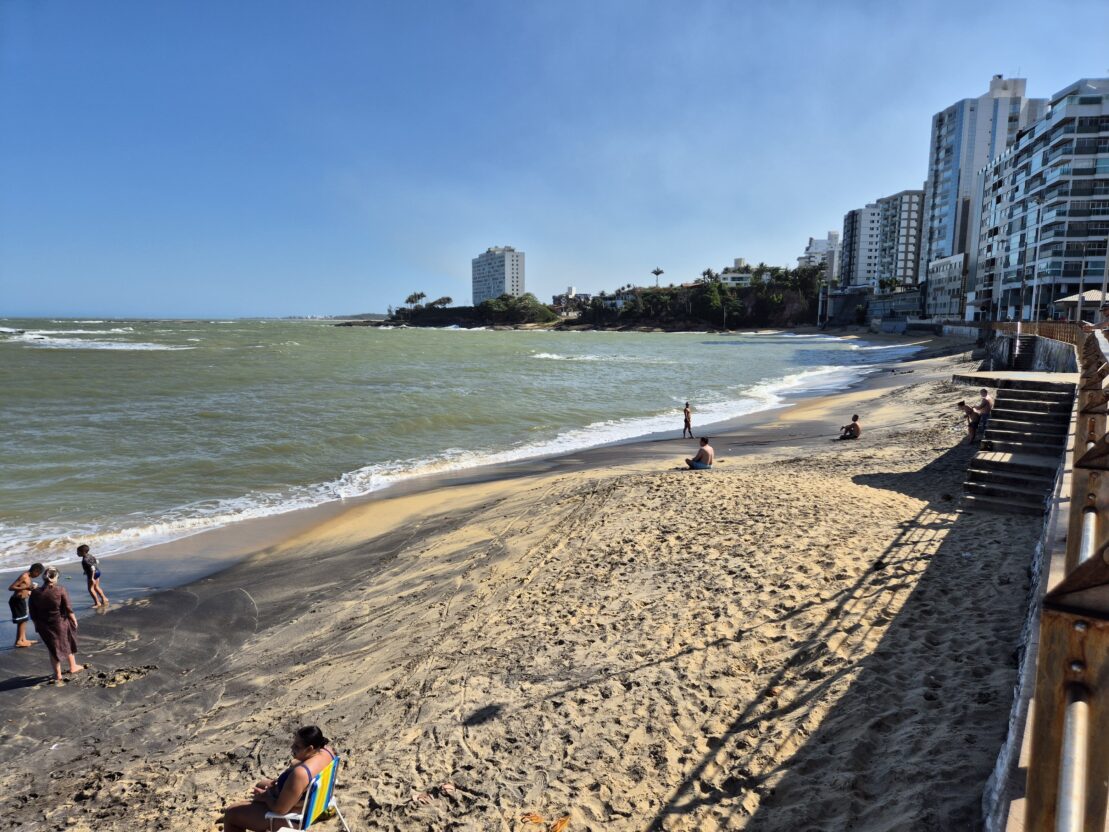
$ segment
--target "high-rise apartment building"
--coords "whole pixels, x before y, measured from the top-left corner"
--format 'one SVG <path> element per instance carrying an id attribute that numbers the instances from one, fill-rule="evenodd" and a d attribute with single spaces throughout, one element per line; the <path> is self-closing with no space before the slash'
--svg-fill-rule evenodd
<path id="1" fill-rule="evenodd" d="M 844 218 L 839 275 L 841 288 L 876 288 L 878 275 L 879 208 L 875 202 L 862 208 L 849 211 Z"/>
<path id="2" fill-rule="evenodd" d="M 926 313 L 930 317 L 948 320 L 962 319 L 964 312 L 967 254 L 963 253 L 933 260 L 929 265 L 926 281 L 927 291 L 927 306 Z"/>
<path id="3" fill-rule="evenodd" d="M 976 172 L 1013 142 L 1018 132 L 1038 119 L 1046 103 L 1045 99 L 1030 99 L 1025 96 L 1026 80 L 996 75 L 991 79 L 988 92 L 976 98 L 963 99 L 933 116 L 932 123 L 928 173 L 924 189 L 924 220 L 918 273 L 922 279 L 927 275 L 927 266 L 933 260 L 964 252 L 968 247 L 968 229 L 976 200 Z"/>
<path id="4" fill-rule="evenodd" d="M 895 281 L 900 287 L 915 286 L 918 281 L 919 249 L 921 237 L 921 226 L 923 190 L 906 190 L 877 200 L 878 214 L 877 281 Z"/>
<path id="5" fill-rule="evenodd" d="M 837 282 L 840 256 L 840 234 L 830 230 L 825 238 L 810 238 L 802 256 L 797 258 L 799 268 L 815 266 L 821 268 L 826 279 Z"/>
<path id="6" fill-rule="evenodd" d="M 1051 97 L 1043 117 L 1017 135 L 1011 147 L 982 168 L 980 177 L 981 199 L 977 214 L 975 262 L 968 279 L 966 318 L 972 319 L 1036 319 L 1052 314 L 1052 300 L 1092 289 L 1100 289 L 1107 272 L 1107 237 L 1109 233 L 1109 78 L 1078 80 Z"/>
<path id="7" fill-rule="evenodd" d="M 486 300 L 497 298 L 504 294 L 519 296 L 525 293 L 525 254 L 511 247 L 495 247 L 472 259 L 472 302 L 475 307 Z"/>

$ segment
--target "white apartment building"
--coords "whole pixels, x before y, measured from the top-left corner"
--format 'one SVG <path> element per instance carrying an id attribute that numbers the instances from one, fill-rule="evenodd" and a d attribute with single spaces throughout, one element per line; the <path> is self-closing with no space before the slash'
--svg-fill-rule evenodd
<path id="1" fill-rule="evenodd" d="M 918 282 L 919 250 L 921 238 L 923 190 L 906 190 L 877 200 L 879 219 L 877 275 L 879 281 L 893 280 L 903 287 L 914 287 Z"/>
<path id="2" fill-rule="evenodd" d="M 1019 133 L 1010 147 L 980 171 L 981 191 L 976 238 L 966 297 L 967 319 L 1042 319 L 1064 312 L 1053 305 L 1057 299 L 1100 287 L 1109 274 L 1107 242 L 1109 235 L 1109 78 L 1080 79 L 1052 96 L 1043 117 Z"/>
<path id="3" fill-rule="evenodd" d="M 504 294 L 519 296 L 525 293 L 525 253 L 508 246 L 489 248 L 482 254 L 472 259 L 472 303 L 475 307 L 486 300 L 497 298 Z"/>
<path id="4" fill-rule="evenodd" d="M 825 238 L 810 238 L 802 256 L 797 258 L 799 268 L 816 266 L 824 270 L 825 277 L 834 282 L 838 281 L 840 260 L 840 234 L 830 230 Z"/>
<path id="5" fill-rule="evenodd" d="M 918 274 L 924 279 L 929 262 L 972 249 L 972 216 L 977 199 L 976 172 L 1011 145 L 1018 133 L 1040 117 L 1046 104 L 1046 99 L 1030 99 L 1025 96 L 1026 79 L 995 76 L 990 81 L 988 92 L 976 98 L 963 99 L 934 115 L 932 121 L 928 174 L 924 186 L 923 226 Z"/>
<path id="6" fill-rule="evenodd" d="M 927 289 L 927 316 L 949 320 L 963 318 L 963 310 L 966 274 L 967 254 L 958 254 L 934 260 L 929 264 L 926 281 Z"/>
<path id="7" fill-rule="evenodd" d="M 862 208 L 849 211 L 844 217 L 839 274 L 842 288 L 876 288 L 878 276 L 878 253 L 880 212 L 877 203 L 871 203 Z"/>

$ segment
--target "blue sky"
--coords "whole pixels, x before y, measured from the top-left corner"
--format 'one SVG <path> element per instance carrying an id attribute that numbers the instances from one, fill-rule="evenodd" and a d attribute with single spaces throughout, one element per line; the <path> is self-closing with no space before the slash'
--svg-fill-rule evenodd
<path id="1" fill-rule="evenodd" d="M 924 181 L 930 116 L 959 98 L 982 94 L 995 72 L 1029 78 L 1029 95 L 1046 97 L 1077 78 L 1109 76 L 1109 4 L 1100 2 L 1007 3 L 769 2 L 366 2 L 4 0 L 0 13 L 0 315 L 143 316 L 324 314 L 383 310 L 416 289 L 469 302 L 470 258 L 492 245 L 513 245 L 527 252 L 527 287 L 543 298 L 571 283 L 586 292 L 651 279 L 656 264 L 677 282 L 738 258 L 791 266 L 809 238 L 840 227 L 844 211 Z"/>

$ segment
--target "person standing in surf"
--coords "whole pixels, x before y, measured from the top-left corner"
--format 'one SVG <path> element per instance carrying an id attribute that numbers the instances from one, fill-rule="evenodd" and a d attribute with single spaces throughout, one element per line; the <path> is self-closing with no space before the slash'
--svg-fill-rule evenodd
<path id="1" fill-rule="evenodd" d="M 98 559 L 90 553 L 90 547 L 86 544 L 82 544 L 77 549 L 77 553 L 81 560 L 82 568 L 86 578 L 88 591 L 93 600 L 93 607 L 108 606 L 108 600 L 100 585 L 101 571 L 98 565 Z"/>
<path id="2" fill-rule="evenodd" d="M 25 648 L 30 647 L 38 642 L 27 638 L 26 633 L 27 623 L 30 617 L 29 608 L 29 598 L 35 587 L 34 581 L 43 573 L 45 567 L 40 563 L 34 563 L 10 585 L 9 590 L 13 593 L 9 601 L 9 605 L 12 615 L 12 620 L 16 625 L 17 629 L 14 647 L 19 648 Z"/>
<path id="3" fill-rule="evenodd" d="M 686 401 L 683 412 L 684 420 L 684 424 L 682 438 L 684 439 L 688 433 L 688 438 L 695 438 L 692 431 L 691 424 L 691 412 L 690 403 Z"/>

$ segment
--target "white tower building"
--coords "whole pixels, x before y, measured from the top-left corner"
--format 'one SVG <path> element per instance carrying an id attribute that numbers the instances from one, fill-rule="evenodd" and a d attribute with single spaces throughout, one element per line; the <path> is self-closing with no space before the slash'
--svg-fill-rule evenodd
<path id="1" fill-rule="evenodd" d="M 486 300 L 494 299 L 504 294 L 519 296 L 525 293 L 525 253 L 508 246 L 488 248 L 486 252 L 472 259 L 472 302 L 475 307 Z"/>

